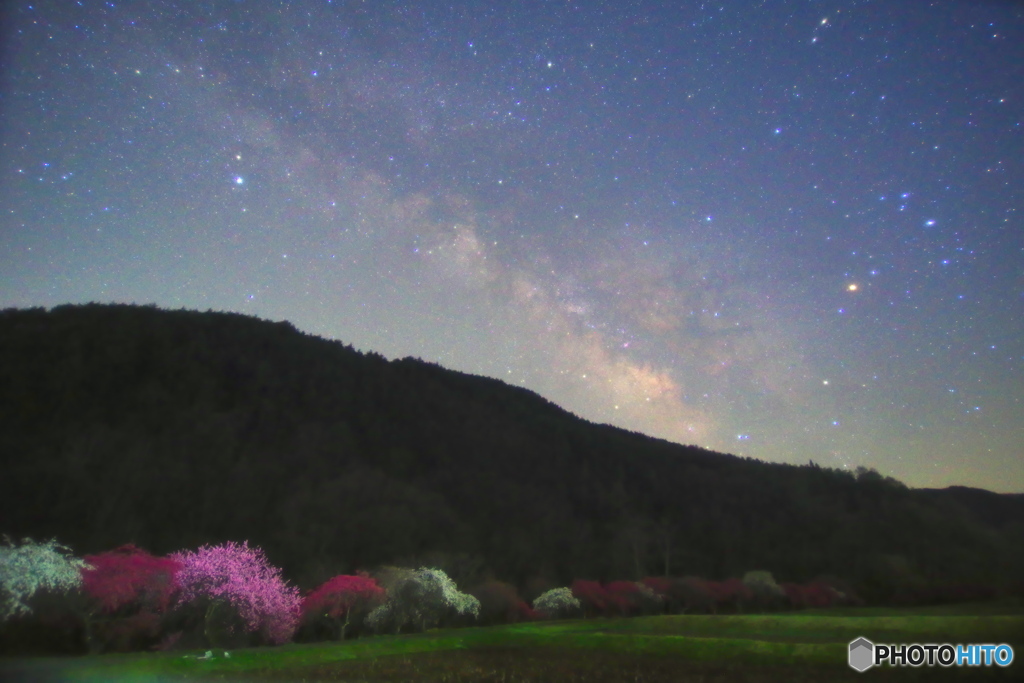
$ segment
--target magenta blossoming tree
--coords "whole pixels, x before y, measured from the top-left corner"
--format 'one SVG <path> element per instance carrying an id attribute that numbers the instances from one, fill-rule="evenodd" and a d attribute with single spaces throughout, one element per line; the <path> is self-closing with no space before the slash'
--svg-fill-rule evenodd
<path id="1" fill-rule="evenodd" d="M 177 587 L 176 575 L 182 565 L 176 559 L 155 557 L 147 552 L 129 544 L 107 552 L 85 556 L 85 561 L 91 566 L 82 570 L 82 590 L 91 601 L 96 611 L 109 614 L 124 611 L 146 610 L 163 611 L 169 606 Z"/>
<path id="2" fill-rule="evenodd" d="M 301 601 L 298 589 L 288 584 L 281 576 L 281 569 L 270 565 L 261 548 L 250 548 L 247 543 L 230 542 L 217 546 L 204 546 L 195 551 L 181 551 L 170 556 L 182 565 L 177 577 L 180 588 L 178 605 L 196 604 L 205 606 L 204 629 L 208 641 L 216 641 L 215 616 L 220 610 L 229 609 L 247 633 L 256 634 L 269 643 L 280 644 L 289 641 L 297 625 Z M 229 622 L 226 627 L 228 633 L 234 633 L 239 626 Z"/>
<path id="3" fill-rule="evenodd" d="M 167 610 L 178 587 L 176 575 L 182 565 L 174 559 L 156 557 L 132 545 L 125 545 L 114 550 L 84 557 L 89 567 L 82 570 L 82 590 L 85 600 L 82 616 L 85 628 L 85 635 L 90 651 L 98 651 L 111 641 L 121 641 L 126 644 L 143 639 L 155 639 L 159 633 L 159 615 Z"/>

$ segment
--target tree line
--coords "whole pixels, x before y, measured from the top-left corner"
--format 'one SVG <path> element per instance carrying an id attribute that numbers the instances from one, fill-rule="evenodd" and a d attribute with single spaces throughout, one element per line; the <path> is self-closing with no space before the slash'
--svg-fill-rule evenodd
<path id="1" fill-rule="evenodd" d="M 55 540 L 40 543 L 27 538 L 18 543 L 7 540 L 0 548 L 0 654 L 69 653 L 210 648 L 218 649 L 351 638 L 366 634 L 397 634 L 437 627 L 588 617 L 792 609 L 860 603 L 859 599 L 843 581 L 823 577 L 806 584 L 777 584 L 770 571 L 750 571 L 741 579 L 709 581 L 696 577 L 647 577 L 640 581 L 621 580 L 604 583 L 576 578 L 568 587 L 531 586 L 527 601 L 513 585 L 490 578 L 464 593 L 442 569 L 383 566 L 371 572 L 335 576 L 303 593 L 286 579 L 260 548 L 232 542 L 157 557 L 131 544 L 80 558 Z"/>

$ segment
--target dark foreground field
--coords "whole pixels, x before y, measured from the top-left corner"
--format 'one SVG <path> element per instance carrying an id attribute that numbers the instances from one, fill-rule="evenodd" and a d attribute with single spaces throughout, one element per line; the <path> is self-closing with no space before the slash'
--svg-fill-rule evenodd
<path id="1" fill-rule="evenodd" d="M 1024 615 L 1018 607 L 976 606 L 914 613 L 891 610 L 841 610 L 771 615 L 705 616 L 692 615 L 536 623 L 500 627 L 445 630 L 398 637 L 373 637 L 337 644 L 296 645 L 215 653 L 209 660 L 198 659 L 202 652 L 114 655 L 85 658 L 11 660 L 0 663 L 0 676 L 6 681 L 227 681 L 320 681 L 375 682 L 424 681 L 455 683 L 482 681 L 507 683 L 592 681 L 667 683 L 847 681 L 921 681 L 1024 680 L 1024 663 L 1018 660 L 1006 668 L 964 667 L 874 668 L 860 674 L 847 667 L 847 643 L 861 635 L 877 643 L 1009 643 L 1020 658 L 1024 649 Z"/>

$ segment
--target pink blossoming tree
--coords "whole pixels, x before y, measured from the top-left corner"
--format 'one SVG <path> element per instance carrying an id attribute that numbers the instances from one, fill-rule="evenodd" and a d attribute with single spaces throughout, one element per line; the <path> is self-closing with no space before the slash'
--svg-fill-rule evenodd
<path id="1" fill-rule="evenodd" d="M 290 640 L 297 626 L 301 601 L 298 589 L 288 584 L 281 576 L 281 569 L 270 565 L 261 548 L 250 548 L 247 543 L 230 542 L 217 546 L 204 546 L 195 551 L 180 551 L 170 557 L 183 565 L 177 576 L 180 587 L 178 605 L 205 605 L 204 630 L 207 639 L 212 646 L 218 638 L 215 625 L 218 612 L 227 609 L 236 620 L 227 622 L 225 629 L 230 635 L 242 627 L 248 634 L 255 634 L 270 644 L 281 644 Z"/>

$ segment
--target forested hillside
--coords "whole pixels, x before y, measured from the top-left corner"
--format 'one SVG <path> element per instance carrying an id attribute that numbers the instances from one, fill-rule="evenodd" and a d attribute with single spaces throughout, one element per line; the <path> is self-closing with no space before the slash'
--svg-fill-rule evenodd
<path id="1" fill-rule="evenodd" d="M 442 565 L 460 583 L 489 575 L 521 585 L 544 578 L 558 585 L 580 576 L 604 580 L 666 574 L 722 578 L 764 568 L 781 580 L 803 581 L 824 573 L 848 578 L 868 599 L 885 600 L 954 584 L 1009 588 L 1024 575 L 1024 497 L 964 489 L 917 491 L 875 474 L 770 464 L 683 446 L 584 421 L 529 391 L 413 359 L 391 360 L 298 332 L 294 327 L 235 314 L 159 310 L 152 306 L 90 305 L 0 312 L 0 531 L 15 537 L 56 538 L 84 554 L 132 542 L 157 554 L 231 539 L 259 545 L 304 588 L 339 573 L 390 563 Z"/>

